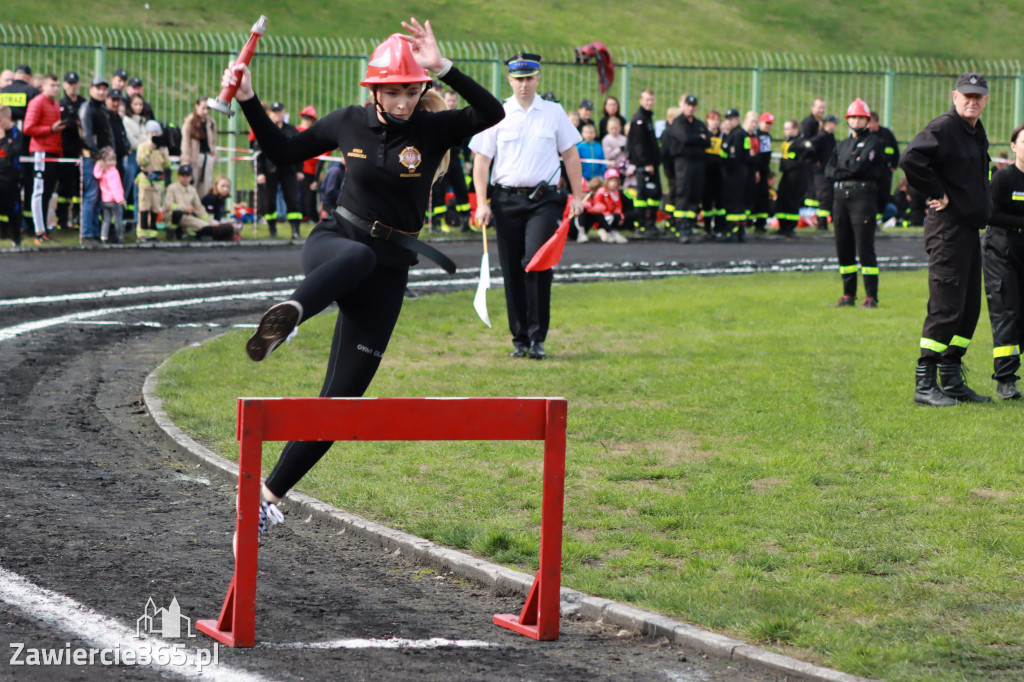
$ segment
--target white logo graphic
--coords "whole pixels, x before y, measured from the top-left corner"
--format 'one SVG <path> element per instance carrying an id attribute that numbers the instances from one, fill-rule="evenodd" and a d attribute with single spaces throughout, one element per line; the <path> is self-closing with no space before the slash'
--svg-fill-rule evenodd
<path id="1" fill-rule="evenodd" d="M 166 639 L 172 639 L 184 637 L 191 638 L 197 637 L 192 631 L 190 618 L 181 614 L 181 610 L 176 598 L 172 596 L 172 600 L 167 608 L 157 608 L 151 596 L 145 607 L 144 615 L 137 620 L 137 637 L 142 638 L 145 634 L 161 636 Z M 181 634 L 184 628 L 185 635 Z"/>
<path id="2" fill-rule="evenodd" d="M 369 63 L 369 66 L 384 68 L 390 66 L 391 60 L 391 50 L 386 46 L 381 52 L 381 53 L 373 57 Z"/>

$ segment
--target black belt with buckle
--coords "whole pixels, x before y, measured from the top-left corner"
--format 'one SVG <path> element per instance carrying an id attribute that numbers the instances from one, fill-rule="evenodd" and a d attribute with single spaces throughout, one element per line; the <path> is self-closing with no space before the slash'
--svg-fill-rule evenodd
<path id="1" fill-rule="evenodd" d="M 835 183 L 835 187 L 843 189 L 862 188 L 871 188 L 875 187 L 875 183 L 869 181 L 859 180 L 843 180 Z"/>
<path id="2" fill-rule="evenodd" d="M 355 215 L 350 211 L 342 206 L 337 206 L 334 210 L 338 216 L 355 226 L 367 232 L 372 237 L 389 241 L 406 249 L 423 255 L 437 264 L 450 274 L 454 274 L 457 270 L 454 262 L 440 251 L 411 235 L 400 231 L 376 221 L 370 221 Z"/>
<path id="3" fill-rule="evenodd" d="M 536 188 L 536 186 L 526 187 L 499 185 L 495 185 L 495 188 L 503 192 L 527 196 L 531 194 Z"/>

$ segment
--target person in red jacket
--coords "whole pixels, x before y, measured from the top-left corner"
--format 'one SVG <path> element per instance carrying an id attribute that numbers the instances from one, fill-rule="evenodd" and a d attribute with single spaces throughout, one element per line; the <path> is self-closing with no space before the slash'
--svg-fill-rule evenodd
<path id="1" fill-rule="evenodd" d="M 62 121 L 61 110 L 57 100 L 61 89 L 60 82 L 55 74 L 45 74 L 42 92 L 29 102 L 26 112 L 23 130 L 30 138 L 29 151 L 34 157 L 34 169 L 31 205 L 36 244 L 40 245 L 51 240 L 46 231 L 47 219 L 46 212 L 59 175 L 59 164 L 56 160 L 63 154 L 62 133 L 67 121 Z"/>
<path id="2" fill-rule="evenodd" d="M 618 231 L 625 223 L 625 219 L 620 191 L 621 175 L 617 169 L 612 168 L 605 171 L 603 184 L 595 190 L 589 200 L 584 201 L 584 213 L 578 218 L 585 228 L 596 227 L 602 241 L 612 243 L 626 243 L 627 239 Z"/>

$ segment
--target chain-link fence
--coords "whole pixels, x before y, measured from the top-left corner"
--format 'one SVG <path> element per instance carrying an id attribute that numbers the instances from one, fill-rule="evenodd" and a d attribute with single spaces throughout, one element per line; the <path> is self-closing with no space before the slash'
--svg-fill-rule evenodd
<path id="1" fill-rule="evenodd" d="M 805 117 L 815 96 L 827 99 L 829 111 L 842 115 L 848 103 L 859 95 L 875 110 L 901 141 L 908 141 L 926 122 L 951 106 L 950 94 L 957 74 L 970 70 L 986 74 L 993 95 L 983 116 L 993 147 L 993 156 L 1006 149 L 1009 133 L 1024 120 L 1024 63 L 1018 60 L 976 61 L 933 60 L 875 56 L 814 56 L 774 53 L 686 53 L 677 51 L 611 50 L 616 63 L 614 83 L 608 93 L 600 95 L 598 74 L 594 64 L 575 65 L 573 49 L 525 44 L 442 42 L 441 49 L 465 71 L 502 98 L 509 95 L 502 61 L 518 50 L 538 52 L 544 56 L 541 91 L 553 91 L 566 108 L 574 108 L 582 98 L 595 101 L 597 119 L 606 96 L 617 96 L 627 119 L 635 109 L 640 90 L 651 87 L 657 94 L 656 113 L 661 116 L 686 91 L 700 96 L 700 111 L 729 109 L 772 111 L 778 120 Z M 88 28 L 0 25 L 0 69 L 28 63 L 35 73 L 77 71 L 85 84 L 96 74 L 109 75 L 119 67 L 144 80 L 146 97 L 159 119 L 180 126 L 198 98 L 217 94 L 222 71 L 246 40 L 248 33 L 197 34 Z M 272 24 L 252 63 L 256 89 L 264 101 L 281 100 L 292 113 L 311 103 L 323 114 L 335 108 L 365 101 L 368 93 L 357 85 L 378 38 L 353 39 L 274 36 Z M 218 122 L 224 147 L 247 148 L 245 119 L 237 116 Z"/>

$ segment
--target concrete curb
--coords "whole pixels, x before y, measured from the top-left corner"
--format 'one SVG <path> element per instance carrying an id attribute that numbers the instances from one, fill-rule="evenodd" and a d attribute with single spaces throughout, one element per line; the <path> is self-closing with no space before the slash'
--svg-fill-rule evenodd
<path id="1" fill-rule="evenodd" d="M 795 676 L 800 679 L 834 682 L 867 682 L 868 679 L 811 664 L 779 654 L 642 609 L 561 587 L 561 614 L 615 626 L 632 633 L 655 638 L 665 637 L 668 641 L 717 658 L 739 660 L 775 673 Z M 409 560 L 442 569 L 489 587 L 497 594 L 527 595 L 534 579 L 532 575 L 501 566 L 413 535 L 384 526 L 343 511 L 303 493 L 291 490 L 282 505 L 286 510 L 292 507 L 310 513 L 323 523 L 349 532 L 385 548 L 399 552 Z M 218 455 L 195 441 L 172 422 L 163 409 L 163 402 L 155 393 L 158 368 L 147 376 L 143 388 L 143 399 L 156 424 L 204 468 L 230 482 L 238 482 L 238 465 Z"/>

